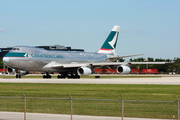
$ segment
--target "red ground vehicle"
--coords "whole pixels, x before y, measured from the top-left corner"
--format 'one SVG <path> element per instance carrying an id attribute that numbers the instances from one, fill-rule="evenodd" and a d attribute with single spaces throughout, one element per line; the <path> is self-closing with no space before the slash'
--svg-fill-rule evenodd
<path id="1" fill-rule="evenodd" d="M 158 69 L 142 69 L 142 72 L 140 72 L 140 69 L 132 69 L 131 72 L 131 74 L 159 74 Z M 117 70 L 115 69 L 116 70 L 110 69 L 94 69 L 94 72 L 97 74 L 117 74 Z"/>
<path id="2" fill-rule="evenodd" d="M 142 72 L 140 73 L 145 74 L 159 74 L 158 69 L 142 69 Z"/>
<path id="3" fill-rule="evenodd" d="M 7 69 L 0 69 L 0 73 L 3 73 L 4 70 L 5 74 L 7 74 Z"/>
<path id="4" fill-rule="evenodd" d="M 140 73 L 140 69 L 132 69 L 131 72 L 131 74 L 139 74 Z"/>
<path id="5" fill-rule="evenodd" d="M 94 69 L 94 72 L 97 74 L 117 74 L 117 70 L 115 69 L 116 70 L 110 69 Z"/>

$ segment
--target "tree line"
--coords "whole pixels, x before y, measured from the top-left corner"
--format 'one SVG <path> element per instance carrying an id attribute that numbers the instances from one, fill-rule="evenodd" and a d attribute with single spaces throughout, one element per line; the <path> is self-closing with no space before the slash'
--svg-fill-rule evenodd
<path id="1" fill-rule="evenodd" d="M 3 68 L 3 64 L 2 57 L 0 57 L 0 68 Z"/>
<path id="2" fill-rule="evenodd" d="M 146 68 L 149 69 L 158 69 L 159 72 L 162 73 L 174 72 L 178 74 L 180 73 L 180 58 L 174 58 L 174 60 L 170 59 L 166 59 L 158 58 L 155 59 L 150 57 L 146 59 L 144 58 L 136 58 L 132 59 L 134 58 L 129 59 L 129 62 L 173 62 L 175 63 L 167 64 L 153 64 L 149 65 L 145 64 L 134 65 L 130 68 L 135 69 L 139 69 L 141 70 Z M 124 60 L 126 59 L 120 59 L 117 61 L 122 62 L 126 61 Z"/>

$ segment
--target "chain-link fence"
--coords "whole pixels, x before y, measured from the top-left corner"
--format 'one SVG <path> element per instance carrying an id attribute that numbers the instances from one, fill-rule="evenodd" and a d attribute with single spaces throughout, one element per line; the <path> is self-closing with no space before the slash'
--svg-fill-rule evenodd
<path id="1" fill-rule="evenodd" d="M 144 118 L 156 118 L 171 119 L 175 119 L 180 120 L 179 117 L 179 102 L 177 98 L 177 101 L 161 101 L 131 100 L 126 100 L 120 99 L 122 100 L 114 99 L 91 99 L 71 98 L 70 94 L 68 98 L 50 98 L 30 97 L 26 97 L 23 93 L 24 97 L 14 97 L 0 96 L 0 111 L 22 112 L 24 112 L 24 120 L 26 120 L 26 112 L 31 113 L 43 113 L 64 114 L 71 114 L 71 118 L 72 120 L 72 115 L 81 115 L 102 116 L 110 116 L 121 117 L 122 119 L 123 120 L 123 117 Z"/>

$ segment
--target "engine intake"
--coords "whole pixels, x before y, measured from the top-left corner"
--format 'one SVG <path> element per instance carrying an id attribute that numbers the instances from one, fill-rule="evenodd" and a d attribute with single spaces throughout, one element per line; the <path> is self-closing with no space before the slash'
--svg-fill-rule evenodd
<path id="1" fill-rule="evenodd" d="M 129 74 L 131 72 L 131 68 L 127 66 L 118 66 L 117 68 L 117 72 L 123 74 Z"/>
<path id="2" fill-rule="evenodd" d="M 16 70 L 12 68 L 8 67 L 7 70 L 8 73 L 11 74 L 16 74 Z M 19 71 L 21 75 L 25 75 L 29 74 L 29 71 L 25 71 L 21 70 Z"/>
<path id="3" fill-rule="evenodd" d="M 78 76 L 79 75 L 83 76 L 87 76 L 91 74 L 92 74 L 92 70 L 90 68 L 86 67 L 81 67 L 77 69 Z"/>
<path id="4" fill-rule="evenodd" d="M 8 74 L 16 74 L 15 69 L 8 67 L 7 70 Z"/>

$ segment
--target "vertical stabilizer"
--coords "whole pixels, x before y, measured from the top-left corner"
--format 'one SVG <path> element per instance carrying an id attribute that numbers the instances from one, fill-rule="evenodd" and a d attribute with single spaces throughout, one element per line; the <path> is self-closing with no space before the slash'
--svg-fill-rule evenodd
<path id="1" fill-rule="evenodd" d="M 109 35 L 100 49 L 97 53 L 108 54 L 114 54 L 115 52 L 117 41 L 119 32 L 120 26 L 115 25 L 111 31 Z"/>

